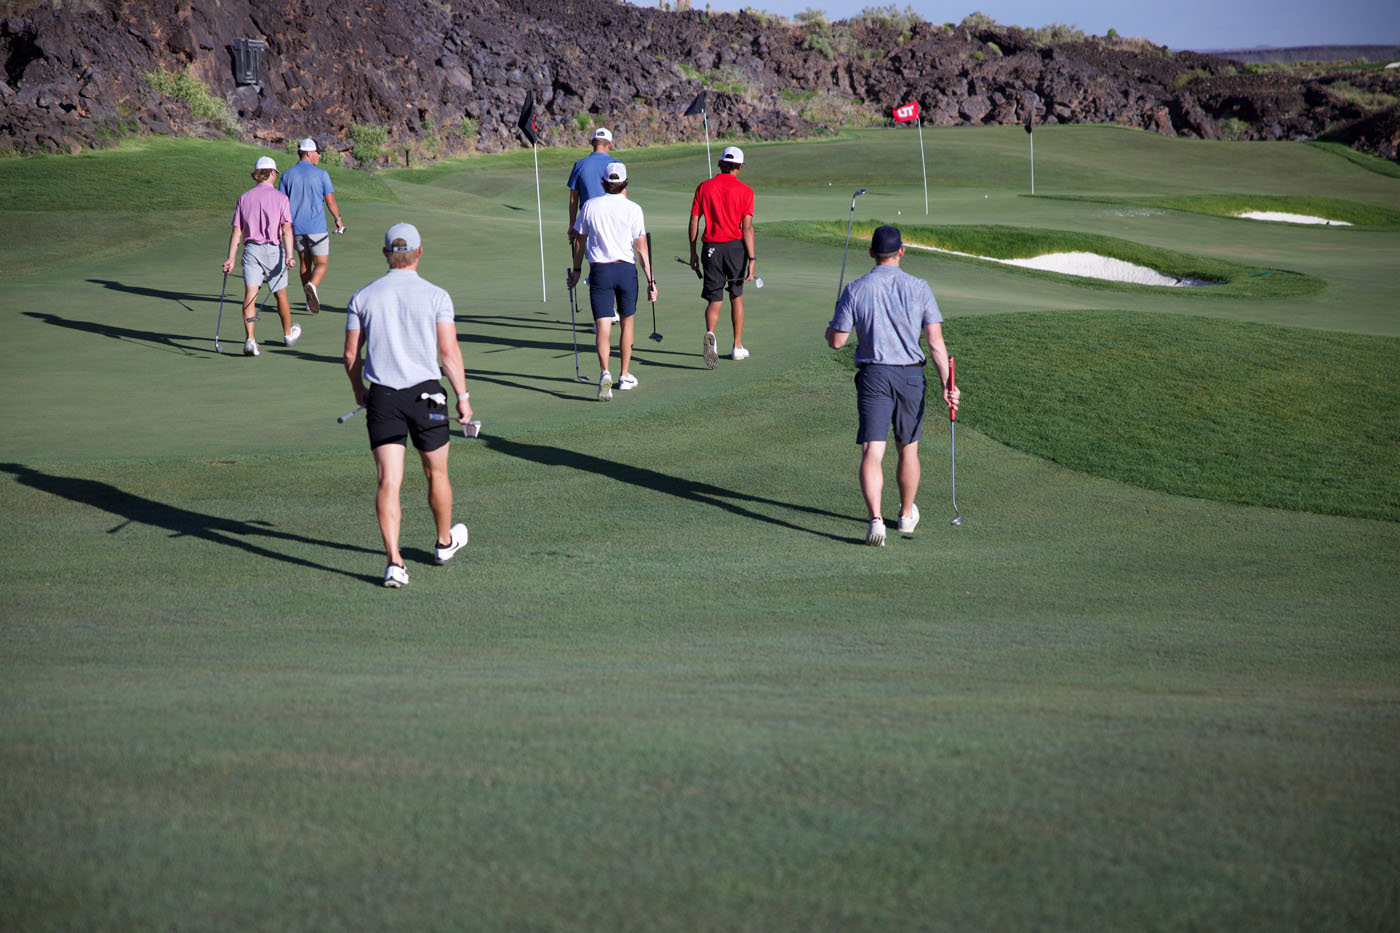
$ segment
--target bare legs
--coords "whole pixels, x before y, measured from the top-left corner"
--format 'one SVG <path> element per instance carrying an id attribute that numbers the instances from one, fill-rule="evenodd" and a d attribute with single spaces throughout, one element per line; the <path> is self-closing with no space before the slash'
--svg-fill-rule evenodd
<path id="1" fill-rule="evenodd" d="M 404 474 L 405 444 L 387 443 L 372 449 L 378 474 L 376 511 L 389 564 L 402 564 L 403 560 L 399 548 L 399 538 L 402 515 L 400 495 Z M 444 546 L 452 541 L 450 534 L 453 498 L 448 472 L 448 444 L 437 449 L 420 455 L 428 487 L 428 502 L 436 524 L 437 543 Z"/>
<path id="2" fill-rule="evenodd" d="M 883 459 L 887 443 L 883 440 L 863 443 L 859 471 L 860 486 L 871 519 L 881 517 L 881 503 L 884 479 L 883 474 Z M 918 441 L 898 447 L 898 461 L 896 477 L 900 495 L 899 516 L 911 515 L 917 490 L 921 477 L 921 467 L 918 457 Z"/>

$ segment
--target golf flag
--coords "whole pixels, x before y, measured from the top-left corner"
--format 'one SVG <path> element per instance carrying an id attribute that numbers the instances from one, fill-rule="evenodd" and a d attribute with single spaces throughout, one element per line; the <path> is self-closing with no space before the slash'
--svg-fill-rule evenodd
<path id="1" fill-rule="evenodd" d="M 707 152 L 707 169 L 709 173 L 709 177 L 713 177 L 713 168 L 710 158 L 710 149 L 708 133 L 707 102 L 707 89 L 703 88 L 683 113 L 686 116 L 701 115 L 704 126 Z"/>
<path id="2" fill-rule="evenodd" d="M 538 135 L 534 112 L 534 98 L 533 91 L 529 91 L 519 118 L 518 125 L 529 142 L 534 146 L 538 141 Z"/>
<path id="3" fill-rule="evenodd" d="M 893 114 L 895 122 L 908 122 L 917 120 L 920 115 L 919 106 L 917 100 L 903 105 L 893 108 Z"/>
<path id="4" fill-rule="evenodd" d="M 918 100 L 913 100 L 908 103 L 894 107 L 892 111 L 895 122 L 916 122 L 919 132 L 921 163 L 923 173 L 926 215 L 928 214 L 927 172 L 922 137 L 922 128 Z"/>
<path id="5" fill-rule="evenodd" d="M 1033 131 L 1033 119 L 1032 115 L 1028 114 L 1024 126 L 1025 130 L 1029 136 Z"/>

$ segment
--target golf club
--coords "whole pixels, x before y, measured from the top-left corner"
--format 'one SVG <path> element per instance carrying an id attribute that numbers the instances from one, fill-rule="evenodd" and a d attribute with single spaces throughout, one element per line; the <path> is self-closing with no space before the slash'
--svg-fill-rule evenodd
<path id="1" fill-rule="evenodd" d="M 365 405 L 361 404 L 351 411 L 337 418 L 337 422 L 342 424 L 353 417 L 359 412 L 364 409 Z"/>
<path id="2" fill-rule="evenodd" d="M 576 321 L 576 304 L 574 287 L 568 286 L 568 279 L 573 270 L 569 266 L 566 270 L 566 286 L 570 297 L 571 319 L 571 331 L 573 338 L 573 345 L 577 380 L 584 383 L 588 383 L 590 379 L 581 374 L 578 355 Z"/>
<path id="3" fill-rule="evenodd" d="M 655 301 L 651 301 L 653 316 L 653 331 L 650 335 L 650 339 L 658 343 L 662 341 L 664 337 L 657 331 L 656 312 Z M 654 265 L 655 258 L 652 250 L 651 235 L 649 231 L 646 234 L 646 238 L 648 257 L 648 261 L 654 278 L 656 269 Z"/>
<path id="4" fill-rule="evenodd" d="M 740 277 L 726 280 L 726 285 L 740 284 L 748 281 L 746 278 Z M 765 286 L 761 277 L 756 277 L 753 281 L 755 288 L 761 289 Z"/>
<path id="5" fill-rule="evenodd" d="M 223 284 L 221 288 L 221 293 L 219 305 L 218 318 L 216 324 L 216 333 L 214 341 L 215 348 L 217 353 L 221 354 L 220 337 L 222 310 L 225 296 L 228 274 L 226 271 L 223 275 Z"/>
<path id="6" fill-rule="evenodd" d="M 677 262 L 690 267 L 689 261 L 678 256 L 674 257 Z M 698 270 L 693 270 L 696 271 L 697 277 L 703 279 L 703 273 Z"/>
<path id="7" fill-rule="evenodd" d="M 950 521 L 950 525 L 959 526 L 963 524 L 963 519 L 958 511 L 956 500 L 956 467 L 955 444 L 956 409 L 950 407 L 949 411 L 950 421 L 950 453 L 952 501 L 955 517 Z M 955 358 L 949 355 L 948 364 L 948 384 L 950 389 L 955 388 L 954 374 Z"/>
<path id="8" fill-rule="evenodd" d="M 843 249 L 843 260 L 837 295 L 839 301 L 844 280 L 844 272 L 846 265 L 846 260 L 853 223 L 854 210 L 856 198 L 866 193 L 868 189 L 860 188 L 855 191 L 852 197 L 850 212 L 850 216 L 848 220 L 848 230 L 844 248 Z"/>

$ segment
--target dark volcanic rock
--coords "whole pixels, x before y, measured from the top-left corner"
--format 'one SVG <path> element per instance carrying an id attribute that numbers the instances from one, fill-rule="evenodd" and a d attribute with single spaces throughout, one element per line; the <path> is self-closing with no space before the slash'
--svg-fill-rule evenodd
<path id="1" fill-rule="evenodd" d="M 1329 133 L 1395 159 L 1394 118 L 1369 113 L 1330 79 L 1241 73 L 1238 64 L 1208 55 L 1170 52 L 1139 40 L 1094 40 L 1045 46 L 1018 28 L 949 28 L 929 23 L 878 24 L 865 18 L 843 23 L 795 25 L 756 15 L 667 12 L 604 0 L 202 0 L 77 0 L 61 4 L 29 4 L 0 22 L 0 149 L 74 151 L 140 132 L 216 135 L 222 131 L 182 103 L 154 93 L 146 76 L 157 69 L 194 76 L 236 117 L 239 134 L 274 146 L 307 135 L 349 153 L 353 123 L 384 128 L 383 159 L 428 158 L 472 149 L 495 151 L 523 144 L 516 122 L 526 91 L 534 91 L 543 144 L 581 146 L 593 125 L 607 125 L 619 134 L 619 147 L 701 138 L 700 120 L 681 113 L 705 82 L 710 88 L 709 125 L 712 137 L 782 138 L 817 135 L 847 124 L 881 123 L 894 105 L 917 98 L 929 124 L 1113 122 L 1168 134 L 1212 138 L 1223 132 L 1246 139 L 1300 139 Z M 261 85 L 240 87 L 235 84 L 233 45 L 241 36 L 266 42 Z M 1400 92 L 1400 74 L 1368 74 L 1348 80 L 1378 101 Z"/>

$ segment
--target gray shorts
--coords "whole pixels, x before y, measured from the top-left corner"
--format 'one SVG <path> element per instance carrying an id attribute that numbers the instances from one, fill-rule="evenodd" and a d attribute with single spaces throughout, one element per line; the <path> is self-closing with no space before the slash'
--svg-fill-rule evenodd
<path id="1" fill-rule="evenodd" d="M 287 286 L 287 270 L 281 245 L 274 243 L 259 243 L 245 242 L 242 254 L 242 268 L 245 285 L 257 288 L 267 281 L 272 292 L 283 291 Z"/>
<path id="2" fill-rule="evenodd" d="M 294 249 L 300 254 L 309 253 L 314 256 L 328 256 L 330 234 L 326 232 L 317 234 L 298 234 L 294 236 Z"/>

